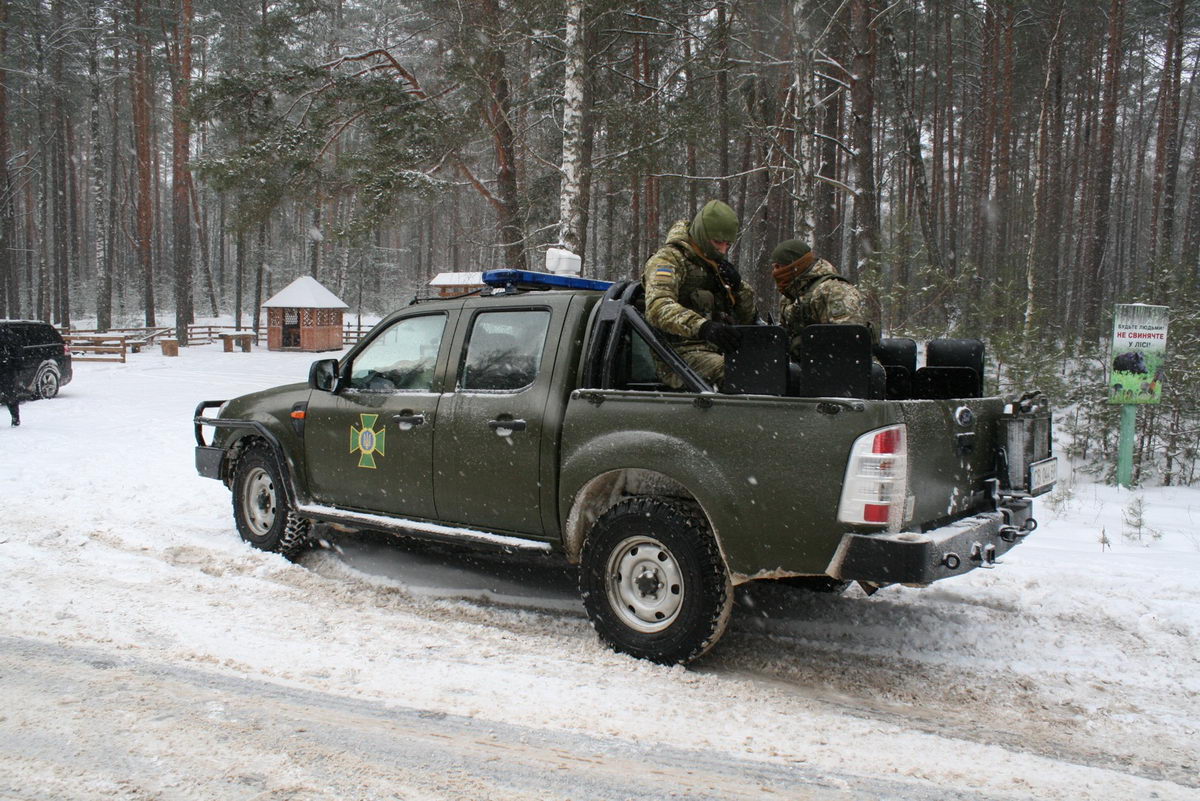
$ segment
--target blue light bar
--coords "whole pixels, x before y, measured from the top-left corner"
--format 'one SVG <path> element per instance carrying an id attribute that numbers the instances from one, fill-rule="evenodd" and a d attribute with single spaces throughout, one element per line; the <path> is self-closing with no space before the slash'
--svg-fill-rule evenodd
<path id="1" fill-rule="evenodd" d="M 494 287 L 512 287 L 522 289 L 568 289 L 605 291 L 611 286 L 612 282 L 584 278 L 576 276 L 563 275 L 541 272 L 507 269 L 497 269 L 483 272 L 482 279 L 486 285 Z"/>

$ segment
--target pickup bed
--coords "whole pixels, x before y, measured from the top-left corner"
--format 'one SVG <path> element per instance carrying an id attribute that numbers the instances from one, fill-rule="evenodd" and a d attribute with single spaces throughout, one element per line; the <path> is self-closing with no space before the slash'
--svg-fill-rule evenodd
<path id="1" fill-rule="evenodd" d="M 917 370 L 912 340 L 883 340 L 871 358 L 869 339 L 855 326 L 814 326 L 812 356 L 790 366 L 780 337 L 731 361 L 729 381 L 743 394 L 718 393 L 685 365 L 641 318 L 641 287 L 510 271 L 484 274 L 495 288 L 482 295 L 416 303 L 387 317 L 341 359 L 314 362 L 308 380 L 228 400 L 200 402 L 195 414 L 197 470 L 231 487 L 236 528 L 251 545 L 293 556 L 306 546 L 315 525 L 416 535 L 502 548 L 556 551 L 578 566 L 584 607 L 603 641 L 620 651 L 662 663 L 688 662 L 712 648 L 727 624 L 735 585 L 754 580 L 782 580 L 809 587 L 841 589 L 854 580 L 870 591 L 890 583 L 924 585 L 991 564 L 1035 528 L 1031 500 L 1054 483 L 1049 408 L 1037 392 L 1015 399 L 982 396 L 982 349 L 958 340 L 930 344 L 925 367 Z M 686 389 L 672 392 L 658 381 L 663 369 L 677 372 Z"/>

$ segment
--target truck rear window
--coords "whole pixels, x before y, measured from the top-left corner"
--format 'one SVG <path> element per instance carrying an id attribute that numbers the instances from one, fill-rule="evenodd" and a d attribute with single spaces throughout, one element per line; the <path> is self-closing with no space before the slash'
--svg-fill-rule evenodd
<path id="1" fill-rule="evenodd" d="M 534 382 L 538 374 L 547 331 L 551 316 L 549 310 L 532 310 L 484 312 L 477 315 L 473 322 L 459 383 L 459 390 L 516 391 L 525 388 Z"/>

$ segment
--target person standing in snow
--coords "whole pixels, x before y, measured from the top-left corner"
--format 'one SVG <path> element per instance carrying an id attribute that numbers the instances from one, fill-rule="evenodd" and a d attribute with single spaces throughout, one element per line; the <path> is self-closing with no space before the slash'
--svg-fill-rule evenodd
<path id="1" fill-rule="evenodd" d="M 789 340 L 793 345 L 792 358 L 798 357 L 793 348 L 804 326 L 816 324 L 851 324 L 869 326 L 866 305 L 860 291 L 829 262 L 816 256 L 808 245 L 799 240 L 791 239 L 780 243 L 771 254 L 772 275 L 781 294 L 781 323 L 787 329 Z"/>
<path id="2" fill-rule="evenodd" d="M 738 233 L 739 221 L 734 211 L 720 200 L 709 200 L 690 222 L 682 219 L 671 226 L 665 244 L 646 262 L 642 278 L 645 294 L 646 318 L 689 366 L 703 378 L 719 387 L 724 380 L 725 354 L 737 348 L 741 337 L 733 325 L 754 323 L 756 318 L 754 293 L 726 257 Z M 684 385 L 677 374 L 659 364 L 660 380 L 678 390 Z"/>
<path id="3" fill-rule="evenodd" d="M 19 407 L 21 398 L 19 393 L 18 370 L 19 362 L 15 345 L 10 344 L 4 345 L 0 343 L 0 402 L 6 405 L 11 417 L 11 425 L 15 427 L 20 425 L 20 418 Z"/>

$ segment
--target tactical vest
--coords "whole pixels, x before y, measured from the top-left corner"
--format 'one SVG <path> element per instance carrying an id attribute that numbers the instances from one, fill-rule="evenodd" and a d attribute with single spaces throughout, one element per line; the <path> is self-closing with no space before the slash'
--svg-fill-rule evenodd
<path id="1" fill-rule="evenodd" d="M 703 278 L 699 286 L 684 286 L 680 290 L 692 293 L 703 291 L 712 297 L 712 309 L 696 308 L 703 305 L 693 297 L 680 297 L 680 303 L 709 319 L 725 323 L 734 323 L 733 313 L 736 301 L 736 295 L 729 286 L 724 283 L 715 268 L 705 262 L 696 262 L 692 258 L 695 254 L 684 245 L 678 242 L 672 242 L 667 245 L 674 248 L 686 262 L 698 268 Z"/>

